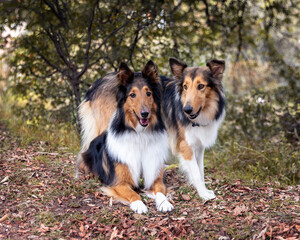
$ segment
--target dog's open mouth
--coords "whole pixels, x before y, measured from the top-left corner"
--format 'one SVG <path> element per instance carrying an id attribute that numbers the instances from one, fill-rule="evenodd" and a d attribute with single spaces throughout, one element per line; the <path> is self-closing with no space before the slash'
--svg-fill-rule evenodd
<path id="1" fill-rule="evenodd" d="M 197 118 L 202 108 L 203 107 L 200 107 L 196 114 L 191 115 L 187 116 L 191 119 L 193 119 Z"/>
<path id="2" fill-rule="evenodd" d="M 147 118 L 139 118 L 135 112 L 134 112 L 136 117 L 137 117 L 138 120 L 141 126 L 146 127 L 147 127 L 149 123 L 149 119 Z"/>

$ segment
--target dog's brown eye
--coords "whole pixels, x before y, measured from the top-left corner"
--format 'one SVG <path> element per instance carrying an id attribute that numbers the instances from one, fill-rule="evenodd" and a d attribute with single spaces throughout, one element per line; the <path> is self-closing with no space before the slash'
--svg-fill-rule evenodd
<path id="1" fill-rule="evenodd" d="M 146 92 L 146 94 L 149 98 L 151 96 L 151 92 Z"/>
<path id="2" fill-rule="evenodd" d="M 187 85 L 185 85 L 187 84 L 183 85 L 184 90 L 187 90 Z"/>
<path id="3" fill-rule="evenodd" d="M 135 93 L 131 93 L 130 96 L 131 98 L 135 98 L 136 96 L 136 94 Z"/>
<path id="4" fill-rule="evenodd" d="M 202 84 L 199 84 L 198 86 L 198 90 L 200 90 L 204 88 L 206 86 Z"/>

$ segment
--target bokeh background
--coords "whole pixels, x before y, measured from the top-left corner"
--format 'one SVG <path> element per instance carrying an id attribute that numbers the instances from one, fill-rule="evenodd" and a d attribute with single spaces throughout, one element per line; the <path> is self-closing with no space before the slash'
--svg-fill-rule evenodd
<path id="1" fill-rule="evenodd" d="M 176 0 L 168 1 L 136 0 L 130 1 L 118 0 L 88 1 L 74 0 L 13 1 L 0 2 L 1 61 L 0 70 L 0 113 L 11 129 L 26 140 L 39 139 L 66 147 L 75 154 L 79 149 L 80 144 L 77 108 L 89 86 L 97 79 L 109 72 L 116 71 L 121 61 L 126 61 L 135 71 L 139 71 L 150 58 L 158 65 L 161 74 L 171 76 L 167 58 L 175 57 L 186 62 L 189 66 L 204 65 L 212 58 L 224 59 L 226 63 L 224 81 L 227 103 L 227 116 L 221 128 L 217 145 L 206 153 L 206 166 L 212 169 L 221 169 L 229 176 L 256 181 L 276 181 L 280 184 L 298 184 L 300 176 L 299 165 L 300 97 L 300 2 L 295 0 L 257 0 L 251 1 L 221 0 Z"/>

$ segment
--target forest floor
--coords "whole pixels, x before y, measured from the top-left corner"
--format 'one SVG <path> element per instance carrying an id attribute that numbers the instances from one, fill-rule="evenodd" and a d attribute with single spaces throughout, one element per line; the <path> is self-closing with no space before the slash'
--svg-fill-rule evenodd
<path id="1" fill-rule="evenodd" d="M 300 186 L 283 186 L 275 182 L 263 183 L 255 181 L 247 182 L 237 179 L 229 179 L 221 169 L 205 169 L 209 188 L 214 189 L 218 199 L 205 202 L 198 197 L 194 189 L 188 185 L 176 166 L 166 171 L 165 178 L 167 186 L 171 188 L 173 199 L 174 210 L 167 213 L 158 212 L 152 199 L 142 197 L 150 211 L 146 214 L 141 215 L 133 213 L 125 204 L 114 201 L 101 193 L 100 189 L 101 185 L 98 180 L 90 176 L 78 180 L 74 179 L 74 164 L 75 156 L 66 148 L 53 147 L 51 143 L 37 140 L 24 144 L 21 136 L 12 136 L 3 122 L 0 122 L 0 239 L 224 239 L 300 239 L 300 223 L 299 198 Z"/>

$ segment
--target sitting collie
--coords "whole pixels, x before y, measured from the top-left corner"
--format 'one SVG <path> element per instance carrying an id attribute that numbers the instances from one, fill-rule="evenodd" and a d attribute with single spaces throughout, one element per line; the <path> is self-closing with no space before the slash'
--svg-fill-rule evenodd
<path id="1" fill-rule="evenodd" d="M 133 189 L 139 186 L 139 180 L 142 175 L 144 187 L 149 195 L 155 199 L 157 209 L 164 212 L 172 210 L 173 206 L 166 198 L 166 188 L 163 182 L 164 165 L 168 157 L 168 138 L 161 114 L 162 86 L 156 65 L 150 60 L 140 74 L 132 72 L 125 63 L 121 63 L 119 72 L 109 74 L 96 81 L 88 91 L 84 100 L 79 107 L 79 111 L 82 127 L 82 149 L 77 160 L 77 172 L 89 170 L 99 177 L 102 182 L 109 186 L 104 189 L 106 194 L 122 201 L 129 202 L 132 210 L 138 213 L 144 213 L 148 211 L 141 198 Z"/>
<path id="2" fill-rule="evenodd" d="M 214 192 L 206 188 L 204 178 L 204 165 L 203 161 L 205 148 L 212 146 L 215 142 L 217 137 L 218 129 L 224 118 L 225 114 L 225 101 L 222 84 L 222 77 L 225 67 L 225 61 L 213 60 L 207 63 L 207 67 L 187 67 L 186 63 L 170 58 L 169 62 L 174 79 L 169 79 L 162 76 L 163 88 L 163 107 L 169 138 L 170 146 L 173 153 L 179 157 L 180 165 L 182 169 L 186 174 L 190 182 L 196 189 L 200 197 L 206 200 L 215 198 Z"/>

